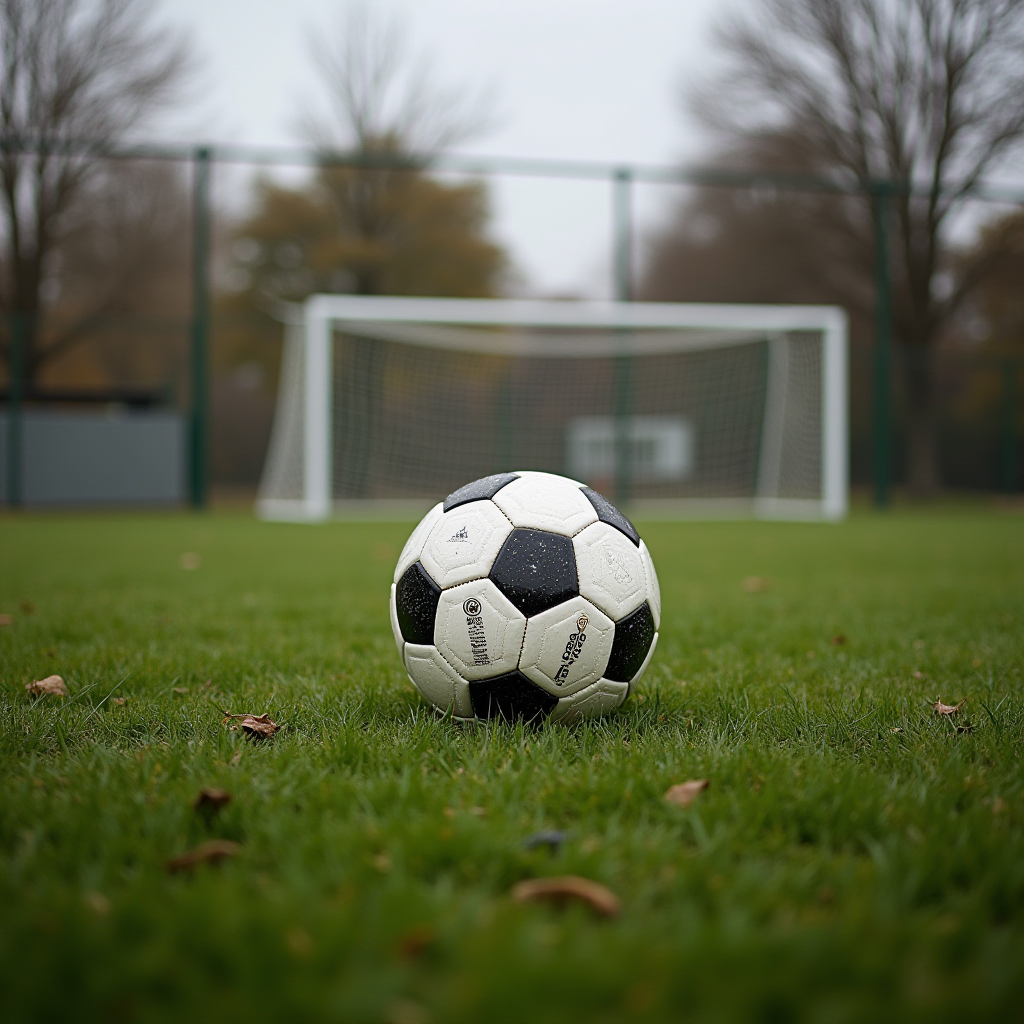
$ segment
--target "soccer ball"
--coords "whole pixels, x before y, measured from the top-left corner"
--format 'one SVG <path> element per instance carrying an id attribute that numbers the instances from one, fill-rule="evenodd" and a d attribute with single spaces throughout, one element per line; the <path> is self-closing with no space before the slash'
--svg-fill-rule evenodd
<path id="1" fill-rule="evenodd" d="M 603 714 L 620 706 L 645 670 L 656 646 L 660 621 L 660 589 L 650 554 L 633 525 L 616 507 L 592 489 L 565 477 L 539 472 L 493 474 L 459 488 L 429 512 L 410 535 L 396 566 L 390 601 L 392 628 L 405 668 L 418 691 L 439 710 L 461 720 L 489 718 L 566 721 Z"/>

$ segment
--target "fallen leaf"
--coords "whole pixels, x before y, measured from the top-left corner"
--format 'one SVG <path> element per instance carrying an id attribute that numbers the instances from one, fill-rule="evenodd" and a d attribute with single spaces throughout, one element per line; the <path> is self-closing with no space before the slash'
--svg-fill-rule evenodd
<path id="1" fill-rule="evenodd" d="M 956 727 L 955 732 L 958 734 L 969 734 L 974 732 L 974 726 L 968 724 L 966 725 L 960 725 Z"/>
<path id="2" fill-rule="evenodd" d="M 748 576 L 742 582 L 742 588 L 749 593 L 757 593 L 766 591 L 770 589 L 772 583 L 768 579 L 756 576 Z"/>
<path id="3" fill-rule="evenodd" d="M 952 715 L 958 713 L 966 700 L 961 700 L 958 704 L 954 705 L 943 704 L 940 697 L 934 702 L 933 709 L 938 713 L 944 715 Z"/>
<path id="4" fill-rule="evenodd" d="M 295 927 L 288 930 L 285 936 L 285 940 L 291 954 L 297 958 L 301 958 L 309 956 L 314 951 L 314 943 L 312 937 L 302 928 Z"/>
<path id="5" fill-rule="evenodd" d="M 511 891 L 512 898 L 520 903 L 535 902 L 550 902 L 561 907 L 572 901 L 579 901 L 585 903 L 598 914 L 605 917 L 616 917 L 621 911 L 621 904 L 617 896 L 607 888 L 588 879 L 577 876 L 568 875 L 556 877 L 526 880 L 516 884 Z"/>
<path id="6" fill-rule="evenodd" d="M 45 695 L 68 696 L 68 690 L 62 678 L 58 675 L 52 675 L 43 679 L 25 684 L 25 688 L 28 693 L 36 696 Z"/>
<path id="7" fill-rule="evenodd" d="M 127 703 L 127 698 L 123 697 L 116 697 L 112 699 L 112 704 L 122 706 Z"/>
<path id="8" fill-rule="evenodd" d="M 419 1004 L 409 1000 L 400 999 L 390 1003 L 385 1019 L 387 1024 L 431 1024 L 432 1018 L 428 1010 Z"/>
<path id="9" fill-rule="evenodd" d="M 13 616 L 9 614 L 0 614 L 0 627 L 5 626 L 13 626 Z"/>
<path id="10" fill-rule="evenodd" d="M 899 727 L 892 727 L 890 731 L 894 734 L 898 734 L 902 733 L 903 730 Z"/>
<path id="11" fill-rule="evenodd" d="M 555 852 L 565 843 L 568 838 L 566 832 L 555 830 L 547 830 L 538 832 L 526 838 L 523 842 L 524 849 L 531 850 L 544 846 Z"/>
<path id="12" fill-rule="evenodd" d="M 83 894 L 83 902 L 96 913 L 102 915 L 106 915 L 110 910 L 110 901 L 101 893 L 91 889 Z"/>
<path id="13" fill-rule="evenodd" d="M 22 613 L 28 615 L 33 614 L 36 610 L 36 605 L 30 600 L 26 599 L 21 601 L 19 606 Z"/>
<path id="14" fill-rule="evenodd" d="M 271 720 L 268 714 L 256 716 L 249 714 L 225 714 L 224 722 L 235 719 L 240 720 L 240 727 L 248 738 L 255 741 L 273 738 L 280 726 Z"/>
<path id="15" fill-rule="evenodd" d="M 665 801 L 678 807 L 687 807 L 695 801 L 701 792 L 707 788 L 710 784 L 708 779 L 689 780 L 689 781 L 672 786 L 664 795 Z"/>
<path id="16" fill-rule="evenodd" d="M 408 929 L 400 938 L 397 945 L 397 949 L 401 958 L 407 960 L 417 959 L 431 946 L 437 941 L 436 931 L 430 924 L 419 924 Z"/>
<path id="17" fill-rule="evenodd" d="M 190 571 L 197 570 L 201 564 L 201 558 L 199 554 L 195 552 L 184 552 L 180 557 L 180 565 L 183 570 Z"/>
<path id="18" fill-rule="evenodd" d="M 191 803 L 194 809 L 208 816 L 214 814 L 231 802 L 232 794 L 226 790 L 218 788 L 203 788 Z"/>
<path id="19" fill-rule="evenodd" d="M 836 634 L 830 638 L 830 645 L 835 646 L 841 646 L 847 644 L 847 637 L 843 634 Z"/>
<path id="20" fill-rule="evenodd" d="M 189 693 L 189 687 L 173 687 L 173 693 L 178 694 L 185 694 Z"/>
<path id="21" fill-rule="evenodd" d="M 239 844 L 225 840 L 213 840 L 202 844 L 182 854 L 167 861 L 165 867 L 169 873 L 174 873 L 193 870 L 197 867 L 204 864 L 218 864 L 224 859 L 236 856 L 243 849 Z"/>
<path id="22" fill-rule="evenodd" d="M 923 673 L 916 669 L 912 674 L 914 679 L 920 680 L 924 679 Z"/>

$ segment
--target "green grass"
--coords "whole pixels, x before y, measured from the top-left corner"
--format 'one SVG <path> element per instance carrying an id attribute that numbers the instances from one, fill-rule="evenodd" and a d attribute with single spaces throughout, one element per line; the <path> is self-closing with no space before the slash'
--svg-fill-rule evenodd
<path id="1" fill-rule="evenodd" d="M 842 526 L 641 524 L 661 575 L 665 609 L 661 645 L 637 696 L 610 719 L 564 728 L 463 728 L 429 714 L 401 673 L 386 614 L 389 577 L 408 525 L 349 523 L 315 528 L 263 525 L 242 517 L 46 517 L 0 520 L 0 610 L 15 618 L 0 634 L 0 1012 L 4 1020 L 461 1022 L 1022 1020 L 1024 1012 L 1024 523 L 1019 516 L 967 511 L 856 518 Z M 562 873 L 582 874 L 614 889 L 625 907 L 617 921 L 512 902 L 507 892 L 518 879 Z M 190 875 L 167 875 L 165 860 L 211 837 L 240 842 L 238 858 Z M 215 705 L 232 712 L 269 712 L 287 726 L 270 745 L 252 745 L 223 724 Z M 189 805 L 205 785 L 229 788 L 235 800 L 208 824 Z M 672 808 L 661 797 L 671 784 L 700 776 L 712 785 L 690 809 Z M 72 697 L 29 699 L 23 683 L 56 672 L 67 680 Z M 523 838 L 546 827 L 570 833 L 560 852 L 523 850 Z M 929 704 L 968 701 L 957 719 L 938 717 Z M 769 591 L 747 594 L 740 581 L 753 574 L 771 580 Z M 196 572 L 179 567 L 183 551 L 201 554 Z"/>

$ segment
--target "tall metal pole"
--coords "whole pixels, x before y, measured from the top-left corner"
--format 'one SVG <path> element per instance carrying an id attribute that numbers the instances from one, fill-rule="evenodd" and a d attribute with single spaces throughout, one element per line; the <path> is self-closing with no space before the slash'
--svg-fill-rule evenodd
<path id="1" fill-rule="evenodd" d="M 1017 362 L 1011 357 L 1006 357 L 1003 362 L 1002 456 L 1002 484 L 1004 493 L 1011 495 L 1015 493 L 1017 488 L 1017 480 L 1016 393 Z"/>
<path id="2" fill-rule="evenodd" d="M 632 301 L 633 283 L 632 172 L 627 168 L 618 168 L 613 177 L 613 197 L 614 293 L 616 301 L 627 302 Z M 615 357 L 614 387 L 615 417 L 615 470 L 614 489 L 616 502 L 621 505 L 628 502 L 631 494 L 630 439 L 629 435 L 631 396 L 631 359 L 627 350 Z M 621 335 L 624 351 L 629 347 L 629 333 L 622 330 Z"/>
<path id="3" fill-rule="evenodd" d="M 891 378 L 892 300 L 888 229 L 890 191 L 888 183 L 879 183 L 874 189 L 875 283 L 874 407 L 873 442 L 874 504 L 881 509 L 889 505 L 891 496 Z"/>
<path id="4" fill-rule="evenodd" d="M 6 487 L 8 504 L 15 508 L 20 507 L 23 501 L 22 488 L 22 435 L 22 400 L 24 369 L 24 337 L 25 315 L 19 312 L 12 312 L 9 321 L 11 335 L 9 368 L 10 372 L 7 418 Z"/>
<path id="5" fill-rule="evenodd" d="M 189 441 L 190 499 L 194 508 L 205 508 L 207 501 L 208 438 L 209 315 L 210 190 L 211 149 L 201 146 L 193 154 L 193 292 L 191 364 L 191 407 Z"/>

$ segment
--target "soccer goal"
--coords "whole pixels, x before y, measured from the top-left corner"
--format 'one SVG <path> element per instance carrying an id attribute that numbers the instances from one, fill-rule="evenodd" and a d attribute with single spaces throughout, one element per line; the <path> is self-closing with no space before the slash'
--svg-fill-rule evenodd
<path id="1" fill-rule="evenodd" d="M 505 470 L 540 469 L 581 480 L 639 515 L 752 516 L 791 519 L 837 519 L 847 511 L 847 329 L 844 311 L 831 307 L 451 299 L 317 295 L 306 301 L 302 321 L 287 328 L 274 426 L 258 498 L 258 514 L 267 519 L 318 520 L 337 515 L 413 514 L 472 479 Z"/>

